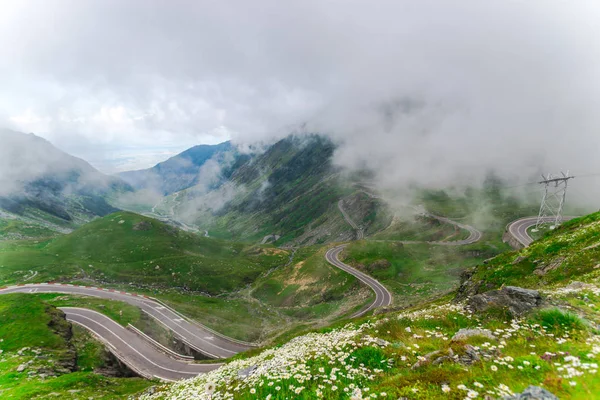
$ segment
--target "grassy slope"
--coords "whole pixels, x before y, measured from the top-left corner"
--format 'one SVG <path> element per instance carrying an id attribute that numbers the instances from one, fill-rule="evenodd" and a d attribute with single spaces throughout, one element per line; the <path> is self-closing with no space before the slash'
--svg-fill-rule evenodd
<path id="1" fill-rule="evenodd" d="M 296 398 L 314 399 L 320 390 L 324 398 L 347 398 L 357 388 L 361 389 L 363 399 L 372 394 L 380 398 L 441 399 L 483 398 L 486 394 L 496 398 L 521 391 L 530 385 L 542 386 L 562 399 L 588 399 L 597 397 L 600 384 L 598 361 L 600 354 L 600 333 L 597 328 L 600 323 L 600 287 L 593 284 L 576 287 L 564 287 L 573 279 L 597 284 L 600 274 L 600 268 L 594 268 L 598 263 L 600 212 L 564 225 L 527 249 L 502 254 L 492 261 L 499 271 L 497 287 L 505 281 L 524 287 L 542 286 L 547 305 L 519 319 L 511 319 L 508 314 L 495 310 L 475 315 L 463 309 L 462 305 L 451 303 L 452 296 L 406 310 L 370 318 L 358 331 L 355 327 L 366 319 L 344 327 L 340 324 L 294 340 L 293 344 L 277 346 L 265 353 L 258 351 L 240 356 L 237 363 L 227 366 L 229 373 L 218 372 L 180 386 L 166 386 L 151 399 L 173 399 L 190 389 L 202 392 L 206 381 L 214 382 L 219 393 L 224 393 L 236 386 L 236 399 L 263 398 L 270 394 L 272 399 Z M 548 263 L 559 257 L 565 257 L 562 271 L 549 272 L 545 278 L 531 277 L 531 269 L 512 261 L 519 255 Z M 484 328 L 494 334 L 494 339 L 477 335 L 461 340 L 451 340 L 461 328 Z M 243 381 L 237 378 L 236 370 L 250 365 L 269 366 L 264 373 Z M 469 366 L 452 361 L 452 356 L 465 356 L 469 344 L 481 358 Z M 325 336 L 354 330 L 355 337 L 352 343 L 343 346 L 334 335 L 332 343 Z M 297 351 L 305 344 L 321 354 L 315 358 Z M 494 283 L 489 269 L 484 265 L 479 269 Z M 430 362 L 443 356 L 451 356 L 436 363 Z M 347 365 L 356 369 L 347 374 Z M 226 382 L 223 377 L 235 377 Z"/>
<path id="2" fill-rule="evenodd" d="M 102 282 L 123 283 L 151 287 L 178 287 L 188 290 L 217 294 L 237 289 L 253 281 L 263 272 L 287 259 L 287 252 L 267 247 L 253 247 L 237 243 L 229 243 L 184 232 L 152 219 L 128 212 L 120 212 L 96 220 L 71 233 L 48 242 L 15 244 L 5 242 L 0 249 L 0 263 L 3 267 L 0 273 L 0 283 L 11 283 L 19 280 L 23 270 L 36 269 L 39 274 L 34 281 L 42 281 L 50 279 L 89 279 Z"/>
<path id="3" fill-rule="evenodd" d="M 395 221 L 385 229 L 370 236 L 370 239 L 379 240 L 425 241 L 460 240 L 468 237 L 469 232 L 447 223 L 442 222 L 434 218 L 428 217 L 408 217 Z"/>
<path id="4" fill-rule="evenodd" d="M 504 253 L 478 268 L 471 279 L 472 285 L 477 286 L 481 285 L 481 290 L 498 287 L 502 285 L 525 285 L 535 287 L 542 287 L 546 285 L 564 281 L 576 276 L 591 272 L 600 268 L 600 211 L 565 223 L 555 230 L 546 233 L 544 237 L 522 250 Z"/>
<path id="5" fill-rule="evenodd" d="M 60 317 L 59 311 L 43 302 L 39 298 L 22 294 L 0 295 L 0 348 L 2 352 L 0 358 L 0 397 L 14 399 L 47 398 L 53 393 L 57 393 L 57 398 L 75 398 L 116 399 L 135 393 L 149 386 L 152 383 L 141 379 L 124 379 L 108 378 L 89 372 L 77 372 L 67 373 L 56 369 L 59 364 L 73 355 L 66 337 L 58 332 L 68 331 L 68 323 Z M 89 370 L 93 365 L 101 365 L 91 350 L 81 353 L 85 357 L 78 361 L 81 369 Z M 28 372 L 39 368 L 54 371 L 60 376 L 43 379 L 37 375 L 28 379 Z M 30 361 L 32 362 L 23 373 L 16 372 L 17 367 Z M 88 346 L 97 347 L 93 342 L 86 342 Z M 30 349 L 21 351 L 25 347 Z"/>
<path id="6" fill-rule="evenodd" d="M 324 258 L 325 253 L 329 247 L 314 247 L 299 249 L 295 255 L 294 262 L 284 268 L 280 268 L 258 281 L 251 293 L 253 297 L 280 310 L 290 316 L 303 319 L 330 319 L 347 313 L 358 307 L 371 298 L 371 294 L 358 293 L 359 285 L 355 278 L 328 264 Z"/>
<path id="7" fill-rule="evenodd" d="M 458 286 L 461 273 L 468 267 L 476 264 L 496 253 L 494 249 L 484 243 L 465 246 L 446 246 L 423 244 L 402 244 L 398 242 L 378 242 L 365 240 L 351 243 L 342 254 L 345 262 L 375 277 L 394 293 L 394 305 L 416 304 L 428 298 L 442 294 L 454 289 Z"/>
<path id="8" fill-rule="evenodd" d="M 30 223 L 17 219 L 4 219 L 0 218 L 0 240 L 13 240 L 35 238 L 43 238 L 54 237 L 58 233 L 46 227 L 36 224 Z"/>

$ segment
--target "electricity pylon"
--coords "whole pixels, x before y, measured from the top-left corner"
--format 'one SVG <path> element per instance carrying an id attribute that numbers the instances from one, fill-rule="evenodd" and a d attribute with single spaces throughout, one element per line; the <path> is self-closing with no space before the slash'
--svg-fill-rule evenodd
<path id="1" fill-rule="evenodd" d="M 544 192 L 535 228 L 537 231 L 542 225 L 550 224 L 550 228 L 553 229 L 559 225 L 562 221 L 562 211 L 565 200 L 568 183 L 568 180 L 574 178 L 574 176 L 570 176 L 568 170 L 566 174 L 562 172 L 558 175 L 549 174 L 546 176 L 542 175 L 543 180 L 538 183 L 544 184 Z"/>

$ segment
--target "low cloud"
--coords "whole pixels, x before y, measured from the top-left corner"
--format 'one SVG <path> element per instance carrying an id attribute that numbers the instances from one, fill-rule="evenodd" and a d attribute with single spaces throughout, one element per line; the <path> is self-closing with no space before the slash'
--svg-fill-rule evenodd
<path id="1" fill-rule="evenodd" d="M 491 168 L 514 183 L 529 181 L 540 173 L 570 169 L 575 175 L 600 172 L 600 115 L 597 111 L 600 95 L 597 73 L 600 68 L 600 6 L 593 2 L 566 3 L 555 0 L 516 2 L 463 0 L 451 3 L 442 1 L 321 1 L 281 2 L 266 0 L 251 2 L 147 2 L 143 5 L 113 0 L 77 2 L 56 0 L 33 5 L 26 2 L 0 5 L 0 86 L 0 114 L 6 123 L 21 130 L 39 132 L 63 147 L 78 142 L 133 146 L 214 143 L 230 138 L 242 146 L 260 141 L 271 142 L 294 131 L 322 132 L 340 144 L 335 156 L 336 164 L 352 169 L 368 166 L 376 171 L 376 179 L 381 188 L 405 187 L 415 183 L 427 186 L 479 183 Z M 600 197 L 600 185 L 593 179 L 573 182 L 574 195 L 592 199 Z"/>

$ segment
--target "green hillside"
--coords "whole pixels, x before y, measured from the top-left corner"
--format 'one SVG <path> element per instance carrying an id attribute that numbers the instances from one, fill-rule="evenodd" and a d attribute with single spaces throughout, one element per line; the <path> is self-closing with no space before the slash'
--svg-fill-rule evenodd
<path id="1" fill-rule="evenodd" d="M 270 348 L 244 355 L 218 370 L 177 385 L 164 385 L 153 392 L 142 396 L 143 400 L 174 399 L 208 395 L 214 398 L 267 398 L 338 399 L 352 398 L 461 399 L 470 398 L 513 399 L 542 397 L 516 397 L 517 393 L 546 391 L 562 399 L 597 399 L 600 380 L 598 361 L 600 354 L 600 288 L 599 284 L 600 212 L 570 222 L 519 252 L 507 252 L 474 268 L 472 278 L 474 283 L 483 282 L 499 288 L 503 283 L 541 290 L 511 289 L 520 293 L 507 302 L 493 293 L 511 293 L 507 290 L 485 293 L 492 301 L 482 303 L 461 291 L 436 300 L 405 309 L 334 326 L 287 339 Z M 561 264 L 541 275 L 534 273 L 535 269 L 545 269 L 562 259 Z M 251 367 L 255 372 L 247 378 L 239 372 Z M 355 258 L 362 253 L 356 249 L 348 252 Z M 537 267 L 527 264 L 528 257 Z M 379 256 L 387 256 L 382 248 Z"/>
<path id="2" fill-rule="evenodd" d="M 461 287 L 461 293 L 466 296 L 499 287 L 503 285 L 514 285 L 532 287 L 543 287 L 550 284 L 557 284 L 587 274 L 600 272 L 600 211 L 586 216 L 568 221 L 555 230 L 546 233 L 544 237 L 534 242 L 528 247 L 522 250 L 504 253 L 471 271 L 466 274 L 467 279 Z"/>
<path id="3" fill-rule="evenodd" d="M 203 185 L 193 187 L 164 198 L 162 202 L 155 207 L 155 211 L 170 218 L 198 226 L 201 230 L 208 230 L 211 236 L 232 240 L 260 242 L 267 236 L 277 235 L 276 245 L 312 245 L 353 238 L 354 233 L 342 217 L 337 207 L 338 200 L 355 196 L 356 189 L 352 184 L 353 178 L 343 174 L 333 163 L 333 156 L 336 146 L 327 138 L 317 135 L 296 136 L 292 135 L 268 147 L 261 153 L 252 154 L 245 159 L 240 158 L 226 171 L 227 179 L 209 190 Z M 384 213 L 384 207 L 378 202 L 365 196 L 359 197 L 351 204 L 356 211 L 357 222 L 376 231 L 387 225 L 378 218 L 378 213 Z"/>
<path id="4" fill-rule="evenodd" d="M 87 280 L 97 282 L 130 284 L 152 288 L 179 288 L 183 290 L 216 294 L 238 289 L 254 281 L 262 272 L 287 261 L 287 252 L 265 246 L 259 247 L 207 238 L 179 230 L 156 220 L 127 212 L 119 212 L 90 222 L 70 234 L 61 236 L 47 242 L 5 243 L 0 249 L 0 281 L 4 284 L 19 281 L 25 270 L 39 272 L 31 282 L 50 280 Z"/>
<path id="5" fill-rule="evenodd" d="M 61 311 L 45 303 L 35 296 L 20 294 L 0 295 L 0 375 L 0 397 L 7 399 L 87 398 L 102 399 L 120 399 L 140 391 L 152 384 L 152 382 L 137 378 L 109 378 L 90 371 L 94 369 L 105 367 L 106 360 L 103 346 L 91 338 L 89 334 L 79 329 L 73 329 L 65 319 Z"/>

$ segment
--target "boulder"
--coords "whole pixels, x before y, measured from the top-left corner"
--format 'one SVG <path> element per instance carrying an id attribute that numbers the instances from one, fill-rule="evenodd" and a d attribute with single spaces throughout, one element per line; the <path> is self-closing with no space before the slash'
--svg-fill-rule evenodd
<path id="1" fill-rule="evenodd" d="M 495 340 L 497 339 L 490 330 L 477 328 L 471 329 L 463 328 L 458 331 L 451 339 L 453 341 L 463 341 L 471 337 L 476 336 L 480 336 L 485 337 L 491 340 Z"/>
<path id="2" fill-rule="evenodd" d="M 467 304 L 473 311 L 478 312 L 484 311 L 492 307 L 506 308 L 515 316 L 521 315 L 534 308 L 542 306 L 543 301 L 539 291 L 510 286 L 506 286 L 498 290 L 494 290 L 473 296 L 469 299 Z"/>
<path id="3" fill-rule="evenodd" d="M 559 400 L 557 396 L 546 390 L 540 387 L 531 385 L 525 389 L 522 393 L 518 393 L 511 396 L 506 396 L 502 398 L 505 400 Z"/>

